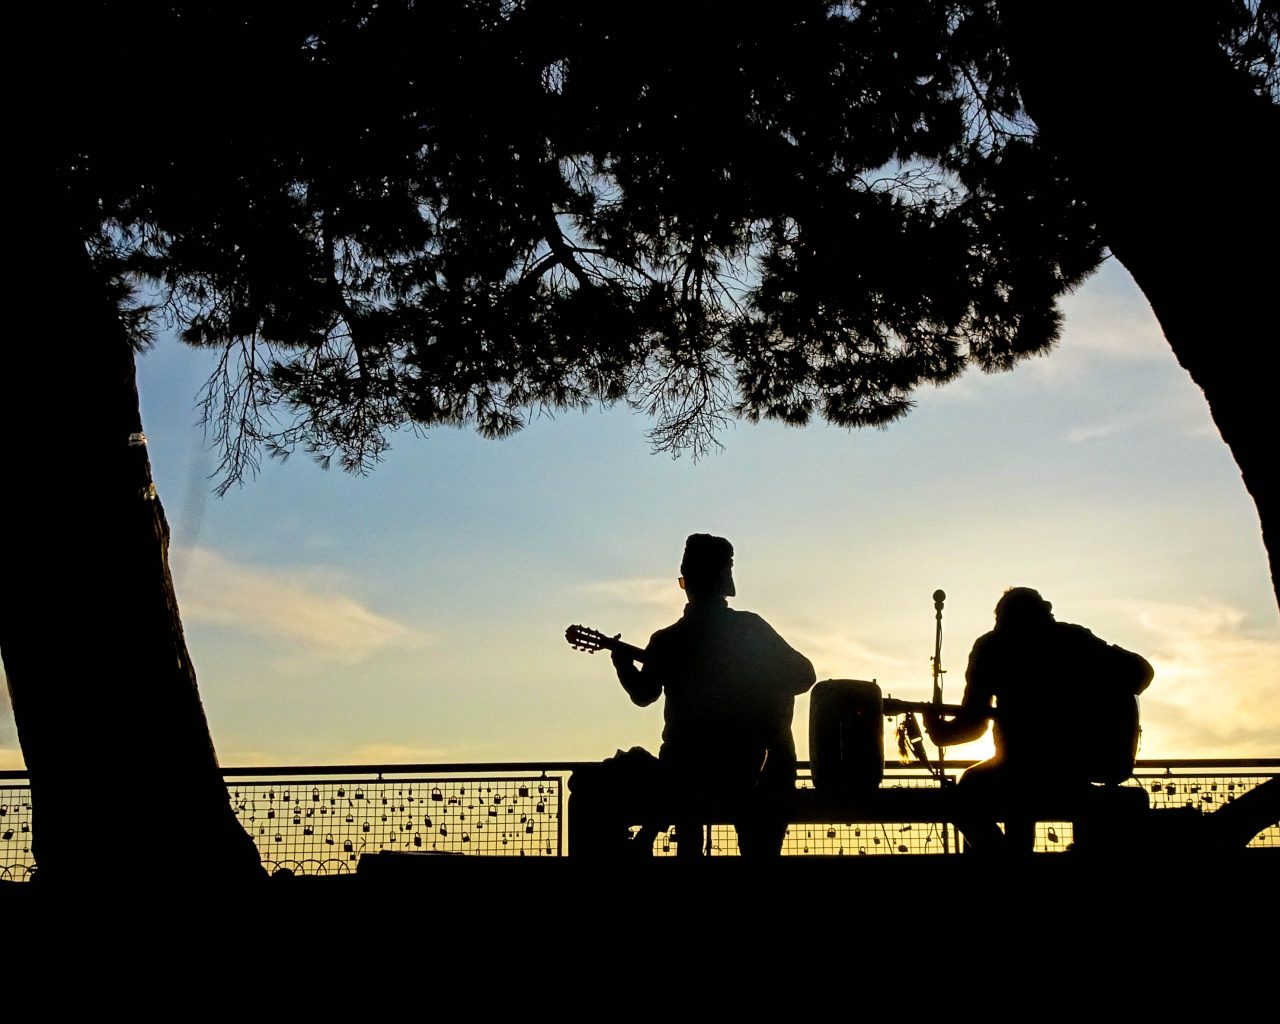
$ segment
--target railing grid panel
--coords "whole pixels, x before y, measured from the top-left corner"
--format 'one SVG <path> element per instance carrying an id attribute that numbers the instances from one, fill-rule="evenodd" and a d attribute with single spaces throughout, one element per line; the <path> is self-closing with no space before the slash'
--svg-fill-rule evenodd
<path id="1" fill-rule="evenodd" d="M 1140 785 L 1146 790 L 1152 809 L 1169 810 L 1180 809 L 1210 813 L 1236 800 L 1273 777 L 1273 773 L 1181 772 L 1154 773 L 1139 771 L 1129 785 Z M 1263 830 L 1248 845 L 1252 848 L 1280 848 L 1280 822 Z"/>
<path id="2" fill-rule="evenodd" d="M 956 834 L 953 826 L 943 822 L 867 822 L 857 823 L 795 824 L 789 828 L 783 847 L 783 854 L 791 856 L 874 856 L 941 854 L 955 851 Z M 932 777 L 918 772 L 913 774 L 887 774 L 881 785 L 882 789 L 935 789 L 938 782 Z M 801 777 L 797 784 L 801 788 L 812 788 L 812 778 Z"/>
<path id="3" fill-rule="evenodd" d="M 228 771 L 228 794 L 235 814 L 253 839 L 268 870 L 288 869 L 301 874 L 338 874 L 356 871 L 361 856 L 382 851 L 453 855 L 558 857 L 565 855 L 567 781 L 573 766 L 495 765 L 373 766 Z M 957 851 L 955 827 L 942 823 L 836 823 L 791 825 L 782 851 L 789 856 L 913 856 Z M 1144 762 L 1127 785 L 1144 789 L 1153 811 L 1171 811 L 1194 819 L 1232 802 L 1276 775 L 1271 761 L 1256 770 L 1215 761 L 1211 770 L 1188 762 Z M 0 772 L 0 881 L 28 881 L 35 867 L 31 843 L 37 824 L 24 772 Z M 1070 822 L 1039 822 L 1036 849 L 1049 852 L 1069 850 L 1074 839 Z M 906 771 L 887 775 L 882 787 L 933 788 L 937 782 L 926 773 Z M 732 857 L 738 853 L 734 828 L 717 824 L 711 832 L 712 854 Z M 1262 830 L 1248 845 L 1257 848 L 1280 848 L 1279 822 Z M 676 856 L 679 838 L 669 830 L 657 836 L 654 856 Z M 802 774 L 799 786 L 812 786 L 811 779 Z"/>
<path id="4" fill-rule="evenodd" d="M 31 853 L 32 823 L 30 789 L 26 786 L 12 786 L 0 784 L 0 881 L 26 881 L 34 867 L 34 859 Z"/>
<path id="5" fill-rule="evenodd" d="M 299 873 L 339 873 L 354 869 L 362 855 L 384 851 L 463 855 L 558 856 L 561 851 L 562 786 L 560 778 L 445 778 L 366 780 L 235 781 L 230 787 L 233 810 L 254 840 L 268 869 L 287 868 Z"/>

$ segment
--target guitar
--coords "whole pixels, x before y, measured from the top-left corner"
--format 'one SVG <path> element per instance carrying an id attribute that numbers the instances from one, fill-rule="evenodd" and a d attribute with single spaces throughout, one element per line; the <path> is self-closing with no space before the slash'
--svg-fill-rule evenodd
<path id="1" fill-rule="evenodd" d="M 1117 784 L 1132 776 L 1141 737 L 1138 700 L 1136 696 L 1121 693 L 1093 705 L 1091 714 L 1075 721 L 1070 742 L 1075 749 L 1073 759 L 1090 781 L 1106 784 Z M 945 716 L 956 716 L 962 709 L 958 706 L 908 701 L 886 698 L 882 702 L 882 711 L 887 716 L 923 714 L 935 712 Z M 997 707 L 982 708 L 983 716 L 997 723 L 1001 718 L 1001 709 Z"/>
<path id="2" fill-rule="evenodd" d="M 565 632 L 565 640 L 577 650 L 593 653 L 602 649 L 625 654 L 633 660 L 643 662 L 645 655 L 644 650 L 621 641 L 620 636 L 610 637 L 596 630 L 576 624 L 568 627 Z"/>

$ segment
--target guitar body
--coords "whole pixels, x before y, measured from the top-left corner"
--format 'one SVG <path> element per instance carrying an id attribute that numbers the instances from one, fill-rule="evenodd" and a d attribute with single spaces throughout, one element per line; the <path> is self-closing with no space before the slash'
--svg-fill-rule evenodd
<path id="1" fill-rule="evenodd" d="M 1057 752 L 1065 763 L 1079 766 L 1081 776 L 1089 782 L 1116 785 L 1132 776 L 1140 742 L 1140 730 L 1138 697 L 1127 694 L 1118 694 L 1113 698 L 1099 702 L 1090 715 L 1080 717 L 1076 734 L 1068 749 Z"/>
<path id="2" fill-rule="evenodd" d="M 1123 782 L 1133 775 L 1141 734 L 1138 697 L 1123 692 L 1105 697 L 1093 696 L 1085 703 L 1076 704 L 1069 708 L 1059 705 L 1040 708 L 1026 716 L 1039 725 L 1026 731 L 1036 739 L 1034 750 L 1015 750 L 1012 759 L 1019 764 L 1027 764 L 1033 772 L 1043 765 L 1056 771 L 1064 770 L 1081 781 L 1112 785 Z M 912 702 L 887 698 L 882 702 L 885 715 L 916 713 L 940 710 L 943 715 L 953 716 L 960 712 L 959 706 L 943 705 L 939 708 L 927 702 Z M 987 715 L 998 724 L 1011 716 L 1009 709 L 992 707 Z"/>

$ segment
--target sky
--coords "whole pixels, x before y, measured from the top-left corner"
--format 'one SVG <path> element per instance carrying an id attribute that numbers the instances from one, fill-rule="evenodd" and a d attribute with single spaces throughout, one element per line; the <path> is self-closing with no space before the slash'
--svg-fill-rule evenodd
<path id="1" fill-rule="evenodd" d="M 606 654 L 575 652 L 563 639 L 568 624 L 588 625 L 641 646 L 683 609 L 676 580 L 684 539 L 692 531 L 726 535 L 736 548 L 737 607 L 758 612 L 814 663 L 819 678 L 875 679 L 894 698 L 925 701 L 930 694 L 935 589 L 945 590 L 942 654 L 946 700 L 959 701 L 968 649 L 992 625 L 992 608 L 1005 587 L 1033 586 L 1052 602 L 1055 615 L 1147 657 L 1157 673 L 1142 701 L 1142 757 L 1280 757 L 1280 622 L 1254 507 L 1198 389 L 1172 356 L 1142 295 L 1122 268 L 1111 260 L 1063 303 L 1067 327 L 1055 351 L 997 376 L 973 371 L 948 386 L 920 391 L 914 412 L 882 431 L 738 424 L 721 434 L 722 450 L 696 462 L 649 451 L 646 419 L 624 407 L 538 418 L 512 438 L 494 442 L 457 428 L 398 434 L 384 462 L 367 478 L 321 470 L 303 452 L 216 498 L 217 457 L 203 438 L 195 402 L 210 359 L 167 335 L 139 359 L 139 387 L 155 480 L 172 528 L 171 567 L 212 736 L 224 767 L 595 760 L 636 745 L 658 750 L 661 707 L 635 708 L 618 685 Z M 23 766 L 6 693 L 0 696 L 0 769 Z M 800 698 L 794 723 L 799 756 L 808 756 L 808 702 Z M 954 757 L 984 756 L 987 740 L 948 751 Z"/>

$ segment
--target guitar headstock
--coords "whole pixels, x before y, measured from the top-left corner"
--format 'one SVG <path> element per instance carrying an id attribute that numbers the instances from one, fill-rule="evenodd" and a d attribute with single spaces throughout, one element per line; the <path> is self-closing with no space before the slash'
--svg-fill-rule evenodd
<path id="1" fill-rule="evenodd" d="M 565 639 L 575 649 L 591 653 L 610 647 L 614 639 L 607 636 L 599 631 L 575 624 L 568 627 L 565 633 Z"/>

